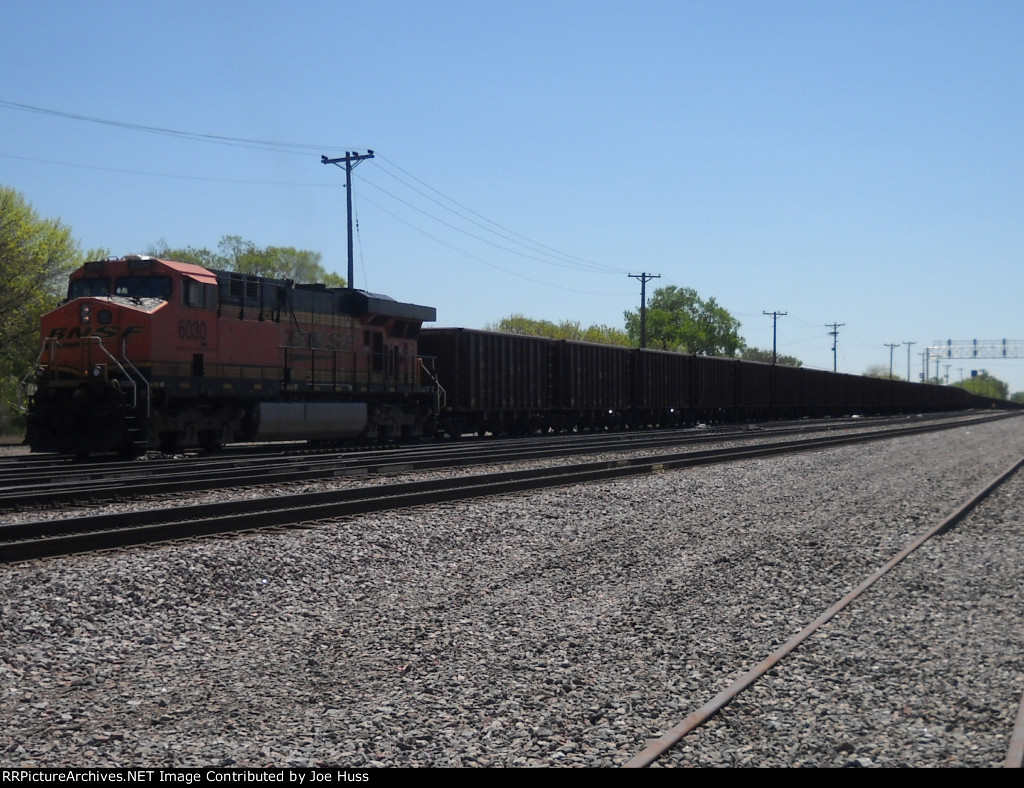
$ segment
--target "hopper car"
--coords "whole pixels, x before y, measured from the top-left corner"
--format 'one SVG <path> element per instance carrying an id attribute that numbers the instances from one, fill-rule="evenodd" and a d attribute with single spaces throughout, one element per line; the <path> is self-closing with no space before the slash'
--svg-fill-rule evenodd
<path id="1" fill-rule="evenodd" d="M 950 411 L 974 408 L 1010 407 L 1011 403 L 974 396 L 958 387 L 921 384 L 725 358 L 539 338 L 459 328 L 423 328 L 418 349 L 441 387 L 437 428 L 453 436 L 467 433 L 522 434 L 544 431 L 638 428 L 719 422 Z"/>

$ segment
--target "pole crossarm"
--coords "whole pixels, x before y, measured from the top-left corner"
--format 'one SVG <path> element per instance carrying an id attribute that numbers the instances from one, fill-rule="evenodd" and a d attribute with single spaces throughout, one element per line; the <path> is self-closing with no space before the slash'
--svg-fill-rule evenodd
<path id="1" fill-rule="evenodd" d="M 957 359 L 997 359 L 1002 358 L 1017 359 L 1024 358 L 1024 340 L 955 340 L 935 341 L 927 347 L 930 358 Z"/>

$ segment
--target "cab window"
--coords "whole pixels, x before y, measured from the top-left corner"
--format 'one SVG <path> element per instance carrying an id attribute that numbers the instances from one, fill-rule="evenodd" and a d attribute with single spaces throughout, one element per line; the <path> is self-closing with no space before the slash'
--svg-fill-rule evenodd
<path id="1" fill-rule="evenodd" d="M 73 299 L 81 297 L 105 297 L 109 295 L 111 281 L 109 277 L 96 277 L 92 278 L 74 279 L 69 282 L 68 298 Z"/>
<path id="2" fill-rule="evenodd" d="M 114 295 L 133 298 L 158 298 L 166 301 L 170 299 L 171 291 L 171 278 L 166 276 L 127 276 L 118 278 L 115 283 Z"/>
<path id="3" fill-rule="evenodd" d="M 201 308 L 213 308 L 214 304 L 214 286 L 186 277 L 182 279 L 182 301 L 185 306 Z"/>

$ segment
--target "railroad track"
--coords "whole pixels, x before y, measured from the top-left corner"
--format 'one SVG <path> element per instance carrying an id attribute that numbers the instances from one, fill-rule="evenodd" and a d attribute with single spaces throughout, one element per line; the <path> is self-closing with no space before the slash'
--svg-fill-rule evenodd
<path id="1" fill-rule="evenodd" d="M 953 528 L 967 517 L 989 496 L 1017 474 L 1024 465 L 1024 457 L 1016 461 L 973 493 L 946 517 L 912 540 L 899 552 L 772 653 L 737 678 L 727 687 L 671 728 L 624 764 L 625 768 L 642 768 L 671 758 L 673 750 L 690 734 L 716 718 L 743 693 L 768 679 L 770 674 L 777 681 L 786 679 L 787 662 L 811 638 L 822 631 L 834 618 L 858 603 L 880 581 L 888 577 L 926 543 Z M 1024 697 L 1015 700 L 1018 704 L 1013 730 L 1007 734 L 1007 748 L 1004 766 L 1008 768 L 1024 768 Z M 753 716 L 763 716 L 763 711 Z M 689 761 L 680 765 L 691 765 Z"/>
<path id="2" fill-rule="evenodd" d="M 901 549 L 910 535 L 943 518 L 960 498 L 1019 455 L 1024 423 L 1019 420 L 837 450 L 433 507 L 229 539 L 210 539 L 8 566 L 3 571 L 6 734 L 9 757 L 36 766 L 124 764 L 165 756 L 170 767 L 230 762 L 238 766 L 619 766 L 782 643 Z M 964 522 L 902 563 L 907 600 L 875 586 L 857 611 L 841 613 L 773 672 L 657 761 L 657 765 L 981 765 L 1002 763 L 1012 704 L 1020 687 L 1019 566 L 1024 480 L 1018 475 Z M 974 650 L 954 659 L 969 671 L 949 695 L 915 669 L 948 672 L 944 634 L 967 645 L 986 611 L 1001 614 Z M 925 700 L 917 707 L 887 685 L 869 686 L 879 666 Z M 940 584 L 986 594 L 960 605 L 932 596 Z M 978 545 L 991 563 L 954 562 Z M 941 725 L 925 740 L 907 717 Z M 813 704 L 795 714 L 785 701 L 803 696 Z M 218 739 L 192 736 L 196 729 L 223 731 Z M 971 617 L 950 632 L 956 610 Z"/>
<path id="3" fill-rule="evenodd" d="M 281 527 L 402 508 L 655 473 L 689 467 L 833 447 L 906 436 L 963 426 L 962 420 L 951 422 L 933 422 L 880 431 L 849 433 L 796 440 L 777 440 L 769 443 L 592 462 L 524 470 L 278 496 L 21 523 L 0 525 L 0 561 L 5 563 L 170 540 L 273 527 Z M 1013 417 L 1002 414 L 993 418 Z"/>
<path id="4" fill-rule="evenodd" d="M 646 450 L 714 441 L 728 441 L 753 435 L 778 437 L 840 431 L 885 429 L 893 425 L 963 423 L 963 415 L 931 414 L 921 417 L 854 420 L 825 420 L 807 423 L 786 423 L 737 427 L 544 437 L 531 439 L 503 439 L 385 449 L 339 452 L 276 450 L 269 453 L 244 449 L 224 456 L 172 459 L 164 458 L 127 462 L 108 459 L 85 463 L 52 456 L 0 459 L 0 511 L 74 502 L 132 500 L 147 496 L 268 484 L 282 484 L 323 479 L 482 465 L 507 461 L 511 452 L 517 460 L 536 460 L 637 449 Z M 985 413 L 970 415 L 971 420 L 987 420 L 995 416 Z"/>

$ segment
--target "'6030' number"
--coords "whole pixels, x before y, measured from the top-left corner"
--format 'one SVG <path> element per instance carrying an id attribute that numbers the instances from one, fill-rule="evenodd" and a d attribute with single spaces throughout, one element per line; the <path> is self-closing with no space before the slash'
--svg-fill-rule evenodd
<path id="1" fill-rule="evenodd" d="M 178 326 L 178 335 L 180 340 L 202 341 L 206 341 L 207 327 L 205 321 L 200 321 L 180 320 Z"/>

